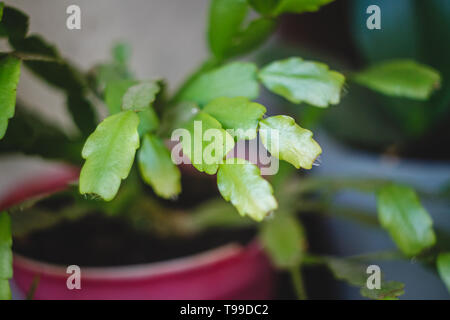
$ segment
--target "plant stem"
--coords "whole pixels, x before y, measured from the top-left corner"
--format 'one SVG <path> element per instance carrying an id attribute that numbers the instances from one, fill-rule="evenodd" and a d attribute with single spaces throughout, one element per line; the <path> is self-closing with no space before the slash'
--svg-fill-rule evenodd
<path id="1" fill-rule="evenodd" d="M 295 267 L 291 267 L 289 271 L 291 276 L 292 280 L 297 296 L 298 300 L 306 300 L 307 298 L 306 292 L 300 267 L 301 266 L 293 266 Z"/>

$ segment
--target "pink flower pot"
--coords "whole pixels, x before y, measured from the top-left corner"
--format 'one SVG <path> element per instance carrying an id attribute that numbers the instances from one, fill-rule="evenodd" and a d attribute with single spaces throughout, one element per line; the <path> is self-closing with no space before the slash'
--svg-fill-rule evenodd
<path id="1" fill-rule="evenodd" d="M 67 266 L 59 266 L 32 260 L 17 254 L 14 255 L 14 281 L 23 293 L 28 291 L 35 276 L 39 276 L 39 284 L 34 295 L 34 299 L 224 299 L 272 299 L 274 279 L 273 269 L 258 242 L 254 241 L 248 245 L 230 244 L 192 256 L 155 263 L 115 267 L 81 267 L 81 289 L 68 290 L 66 282 L 69 276 L 66 272 Z M 62 189 L 78 178 L 78 170 L 62 166 L 61 170 L 53 170 L 51 175 L 43 174 L 12 190 L 0 200 L 0 210 L 34 197 L 56 190 Z"/>

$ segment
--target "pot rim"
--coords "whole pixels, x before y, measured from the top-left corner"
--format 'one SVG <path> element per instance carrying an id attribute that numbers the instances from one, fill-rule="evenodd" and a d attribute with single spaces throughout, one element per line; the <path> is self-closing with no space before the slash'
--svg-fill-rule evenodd
<path id="1" fill-rule="evenodd" d="M 241 245 L 237 243 L 231 243 L 223 245 L 219 247 L 191 255 L 162 261 L 147 263 L 118 266 L 92 267 L 86 267 L 80 266 L 84 279 L 88 278 L 93 279 L 129 279 L 147 277 L 189 271 L 224 261 L 243 254 L 250 251 L 261 252 L 263 249 L 256 238 L 246 245 Z M 38 270 L 40 274 L 43 274 L 66 278 L 67 274 L 66 270 L 67 266 L 49 263 L 26 257 L 20 254 L 14 253 L 14 257 L 13 261 L 14 265 L 35 272 Z"/>

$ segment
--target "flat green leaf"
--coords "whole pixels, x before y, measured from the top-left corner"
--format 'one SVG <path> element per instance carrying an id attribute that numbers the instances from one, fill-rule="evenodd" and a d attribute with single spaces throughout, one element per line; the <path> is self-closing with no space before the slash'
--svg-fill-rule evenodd
<path id="1" fill-rule="evenodd" d="M 289 215 L 277 213 L 273 219 L 269 219 L 262 224 L 261 228 L 260 237 L 263 245 L 266 251 L 269 255 L 276 266 L 280 268 L 286 268 L 298 266 L 300 263 L 306 248 L 306 242 L 305 233 L 302 226 L 298 220 Z"/>
<path id="2" fill-rule="evenodd" d="M 444 253 L 440 253 L 437 259 L 437 269 L 442 280 L 446 286 L 449 292 L 450 292 L 450 252 L 446 252 Z"/>
<path id="3" fill-rule="evenodd" d="M 0 2 L 0 22 L 1 22 L 3 17 L 4 3 L 2 2 Z"/>
<path id="4" fill-rule="evenodd" d="M 149 108 L 155 100 L 157 93 L 161 90 L 157 82 L 158 81 L 147 81 L 135 85 L 129 88 L 124 95 L 122 101 L 122 109 L 125 110 L 143 111 L 145 109 Z"/>
<path id="5" fill-rule="evenodd" d="M 327 65 L 316 62 L 306 61 L 298 57 L 294 57 L 287 59 L 273 62 L 264 68 L 259 72 L 259 76 L 263 84 L 271 91 L 285 98 L 294 103 L 299 103 L 304 102 L 317 107 L 326 107 L 331 104 L 339 104 L 341 91 L 345 81 L 345 77 L 341 74 L 335 71 L 330 71 Z"/>
<path id="6" fill-rule="evenodd" d="M 136 150 L 139 146 L 139 135 L 137 130 L 139 122 L 139 117 L 134 111 L 125 111 L 120 113 L 110 116 L 101 122 L 93 134 L 89 136 L 82 151 L 82 156 L 86 161 L 80 173 L 80 194 L 95 194 L 107 201 L 112 200 L 118 191 L 121 181 L 127 177 L 132 165 Z"/>
<path id="7" fill-rule="evenodd" d="M 142 145 L 138 154 L 138 162 L 141 175 L 146 183 L 148 183 L 153 189 L 157 195 L 167 199 L 173 198 L 181 192 L 181 175 L 179 170 L 172 161 L 170 152 L 160 138 L 150 134 L 146 134 L 143 138 Z"/>
<path id="8" fill-rule="evenodd" d="M 274 156 L 293 164 L 298 169 L 300 168 L 311 169 L 315 160 L 321 154 L 322 150 L 318 143 L 312 138 L 313 134 L 311 131 L 302 128 L 296 124 L 294 119 L 288 116 L 281 115 L 267 118 L 260 122 L 260 134 L 261 140 L 266 149 Z"/>
<path id="9" fill-rule="evenodd" d="M 253 50 L 266 41 L 275 29 L 276 23 L 275 19 L 265 18 L 257 18 L 252 20 L 248 25 L 237 33 L 235 35 L 232 42 L 232 46 L 227 50 L 227 54 L 228 58 L 238 55 L 244 54 Z"/>
<path id="10" fill-rule="evenodd" d="M 187 102 L 182 102 L 175 105 L 169 107 L 164 110 L 161 121 L 161 124 L 159 128 L 159 133 L 163 136 L 170 137 L 174 130 L 181 127 L 192 119 L 200 110 L 195 103 Z"/>
<path id="11" fill-rule="evenodd" d="M 372 299 L 382 300 L 395 299 L 399 296 L 404 294 L 404 284 L 396 281 L 384 281 L 381 278 L 380 289 L 367 289 L 367 281 L 370 275 L 367 272 L 367 266 L 357 261 L 350 259 L 345 259 L 326 257 L 324 261 L 336 279 L 343 281 L 353 286 L 360 287 L 360 292 L 362 296 Z"/>
<path id="12" fill-rule="evenodd" d="M 275 9 L 280 2 L 280 0 L 249 0 L 249 4 L 258 12 L 265 15 L 271 14 Z"/>
<path id="13" fill-rule="evenodd" d="M 142 137 L 145 133 L 152 132 L 156 130 L 158 128 L 159 124 L 159 119 L 156 113 L 152 107 L 149 108 L 144 110 L 138 113 L 139 118 L 140 120 L 138 128 L 139 135 Z"/>
<path id="14" fill-rule="evenodd" d="M 257 69 L 255 65 L 251 63 L 234 62 L 205 73 L 194 79 L 183 91 L 178 98 L 178 101 L 183 101 L 194 102 L 201 106 L 203 106 L 218 97 L 235 97 L 242 96 L 252 100 L 258 97 L 259 93 L 259 86 L 257 80 Z"/>
<path id="15" fill-rule="evenodd" d="M 356 82 L 378 92 L 391 96 L 403 97 L 420 100 L 424 100 L 428 99 L 434 90 L 439 88 L 441 79 L 439 73 L 430 67 L 417 63 L 411 60 L 394 60 L 377 64 L 362 71 L 355 74 L 353 78 Z"/>
<path id="16" fill-rule="evenodd" d="M 378 193 L 377 206 L 378 204 L 378 216 L 381 224 L 389 233 L 391 237 L 397 245 L 406 255 L 411 256 L 418 254 L 423 250 L 435 244 L 436 237 L 432 227 L 432 220 L 429 214 L 421 204 L 414 190 L 406 186 L 396 185 L 389 185 L 381 188 Z"/>
<path id="17" fill-rule="evenodd" d="M 225 163 L 220 165 L 217 176 L 217 182 L 219 190 L 224 199 L 231 202 L 242 216 L 247 215 L 257 221 L 261 221 L 271 212 L 275 210 L 278 206 L 277 202 L 273 195 L 273 190 L 270 184 L 265 179 L 261 177 L 259 168 L 255 165 L 248 162 L 242 159 L 233 158 L 227 160 Z"/>
<path id="18" fill-rule="evenodd" d="M 396 281 L 381 282 L 381 289 L 369 289 L 366 287 L 361 288 L 360 292 L 362 296 L 366 297 L 370 299 L 379 300 L 398 300 L 398 297 L 405 293 L 404 288 L 406 284 Z"/>
<path id="19" fill-rule="evenodd" d="M 129 88 L 139 83 L 138 81 L 129 79 L 122 79 L 120 80 L 111 81 L 107 82 L 106 87 L 104 93 L 104 99 L 109 111 L 110 115 L 117 113 L 122 111 L 122 99 L 125 94 Z"/>
<path id="20" fill-rule="evenodd" d="M 228 152 L 234 147 L 234 141 L 231 135 L 223 129 L 221 125 L 216 119 L 204 112 L 200 112 L 183 127 L 189 132 L 189 136 L 182 136 L 182 143 L 183 153 L 188 156 L 195 168 L 201 172 L 204 172 L 211 175 L 216 173 L 220 163 L 223 163 L 223 159 Z M 211 133 L 211 136 L 206 136 Z"/>
<path id="21" fill-rule="evenodd" d="M 8 280 L 4 280 L 0 279 L 0 300 L 11 300 L 12 298 L 9 282 Z"/>
<path id="22" fill-rule="evenodd" d="M 11 279 L 13 274 L 12 263 L 12 251 L 11 247 L 12 245 L 11 222 L 9 215 L 5 212 L 1 212 L 0 215 L 0 300 L 4 300 L 11 299 L 11 293 L 9 287 L 8 279 Z"/>
<path id="23" fill-rule="evenodd" d="M 8 120 L 14 116 L 16 101 L 16 94 L 18 82 L 19 82 L 21 61 L 18 59 L 11 56 L 6 56 L 0 59 L 0 139 L 4 138 L 8 124 Z"/>
<path id="24" fill-rule="evenodd" d="M 277 5 L 273 12 L 276 16 L 283 13 L 293 13 L 314 12 L 319 10 L 323 6 L 335 0 L 279 0 Z"/>
<path id="25" fill-rule="evenodd" d="M 254 139 L 257 135 L 257 129 L 259 121 L 266 112 L 266 108 L 260 104 L 252 102 L 244 97 L 229 98 L 224 97 L 215 99 L 204 108 L 204 112 L 208 113 L 220 122 L 225 129 L 230 129 L 234 130 L 234 135 L 238 140 L 245 139 Z"/>
<path id="26" fill-rule="evenodd" d="M 232 45 L 234 37 L 239 30 L 247 14 L 248 8 L 247 0 L 212 0 L 210 8 L 208 37 L 210 49 L 215 56 L 222 59 Z"/>
<path id="27" fill-rule="evenodd" d="M 17 9 L 11 7 L 5 6 L 2 11 L 3 11 L 2 18 L 0 24 L 0 37 L 20 38 L 24 38 L 28 31 L 29 21 L 28 16 L 23 13 Z"/>

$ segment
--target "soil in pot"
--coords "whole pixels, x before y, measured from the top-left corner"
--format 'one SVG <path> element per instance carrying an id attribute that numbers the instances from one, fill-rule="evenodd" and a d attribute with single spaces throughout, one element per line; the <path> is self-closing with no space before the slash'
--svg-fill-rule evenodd
<path id="1" fill-rule="evenodd" d="M 165 238 L 160 238 L 145 232 L 138 232 L 126 222 L 118 218 L 112 218 L 95 213 L 74 222 L 65 222 L 46 230 L 35 232 L 25 237 L 15 239 L 13 248 L 15 252 L 30 258 L 55 264 L 62 265 L 76 264 L 82 266 L 114 266 L 156 262 L 195 254 L 233 242 L 244 244 L 248 243 L 256 234 L 251 230 L 214 230 L 206 232 L 194 237 L 176 238 L 171 237 Z"/>

